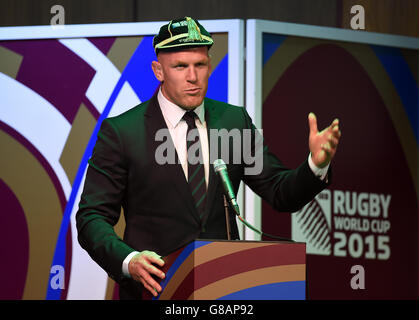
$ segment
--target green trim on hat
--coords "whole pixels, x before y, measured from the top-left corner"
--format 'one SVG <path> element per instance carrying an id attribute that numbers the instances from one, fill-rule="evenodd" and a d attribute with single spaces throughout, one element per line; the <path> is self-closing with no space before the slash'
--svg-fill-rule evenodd
<path id="1" fill-rule="evenodd" d="M 170 35 L 170 37 L 173 37 L 173 35 L 171 31 L 170 32 L 170 28 L 172 24 L 173 20 L 172 19 L 168 25 L 168 31 Z"/>
<path id="2" fill-rule="evenodd" d="M 195 39 L 190 39 L 189 34 L 190 33 L 183 33 L 162 41 L 155 46 L 155 49 L 161 49 L 162 47 L 167 48 L 178 46 L 191 45 L 191 42 Z M 204 35 L 201 35 L 201 39 L 208 41 L 208 42 L 197 43 L 193 43 L 193 45 L 208 45 L 213 44 L 213 39 Z M 184 43 L 179 43 L 172 45 L 165 45 L 182 38 L 185 38 Z"/>

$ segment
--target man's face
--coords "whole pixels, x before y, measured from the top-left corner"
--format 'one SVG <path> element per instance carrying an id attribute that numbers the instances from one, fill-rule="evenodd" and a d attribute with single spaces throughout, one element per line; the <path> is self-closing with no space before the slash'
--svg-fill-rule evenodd
<path id="1" fill-rule="evenodd" d="M 158 56 L 158 61 L 153 61 L 152 66 L 155 75 L 158 80 L 162 82 L 161 88 L 163 94 L 168 100 L 185 109 L 191 110 L 200 105 L 206 95 L 211 68 L 210 60 L 207 46 L 202 46 L 183 50 L 176 52 L 160 52 Z"/>

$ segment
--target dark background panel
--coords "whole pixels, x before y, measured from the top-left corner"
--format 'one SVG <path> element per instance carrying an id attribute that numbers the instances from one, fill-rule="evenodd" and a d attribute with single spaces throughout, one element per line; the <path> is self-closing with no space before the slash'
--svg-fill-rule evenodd
<path id="1" fill-rule="evenodd" d="M 415 0 L 275 0 L 208 0 L 204 1 L 190 0 L 179 0 L 175 1 L 159 0 L 147 1 L 139 0 L 0 0 L 0 26 L 49 25 L 53 15 L 50 11 L 53 5 L 62 5 L 65 10 L 65 24 L 72 24 L 132 22 L 157 21 L 166 21 L 178 17 L 188 15 L 198 19 L 261 19 L 349 29 L 352 16 L 350 10 L 353 5 L 359 4 L 365 7 L 366 31 L 404 35 L 419 37 L 419 1 Z"/>

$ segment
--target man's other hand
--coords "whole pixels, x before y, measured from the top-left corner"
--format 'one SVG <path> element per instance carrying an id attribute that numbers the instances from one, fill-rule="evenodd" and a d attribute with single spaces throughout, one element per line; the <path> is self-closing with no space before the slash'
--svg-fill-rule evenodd
<path id="1" fill-rule="evenodd" d="M 145 250 L 134 256 L 129 263 L 128 268 L 129 272 L 134 280 L 141 282 L 146 289 L 150 291 L 153 296 L 157 296 L 162 290 L 161 286 L 156 282 L 152 275 L 154 275 L 161 279 L 165 279 L 165 274 L 157 267 L 155 265 L 162 267 L 164 266 L 164 262 L 158 254 L 154 252 Z"/>
<path id="2" fill-rule="evenodd" d="M 310 113 L 308 116 L 308 120 L 310 129 L 309 140 L 309 146 L 311 154 L 312 159 L 315 165 L 320 168 L 323 168 L 330 163 L 336 152 L 340 137 L 341 137 L 341 132 L 339 129 L 339 120 L 335 119 L 332 124 L 320 132 L 318 130 L 316 117 L 314 113 Z"/>

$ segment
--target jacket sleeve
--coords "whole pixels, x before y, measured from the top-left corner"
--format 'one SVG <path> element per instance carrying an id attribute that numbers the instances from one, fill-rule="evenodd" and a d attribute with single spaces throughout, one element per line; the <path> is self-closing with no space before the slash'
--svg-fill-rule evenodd
<path id="1" fill-rule="evenodd" d="M 331 178 L 331 172 L 329 167 L 327 183 L 319 179 L 313 172 L 309 166 L 307 158 L 298 168 L 292 170 L 284 166 L 280 160 L 273 154 L 269 150 L 263 139 L 262 135 L 253 124 L 245 109 L 243 108 L 247 128 L 252 132 L 251 141 L 251 150 L 253 163 L 245 165 L 243 181 L 257 194 L 271 205 L 276 210 L 282 212 L 293 212 L 297 211 L 310 201 L 322 190 L 330 184 Z"/>
<path id="2" fill-rule="evenodd" d="M 83 191 L 76 216 L 79 243 L 100 266 L 108 273 L 110 277 L 119 282 L 123 278 L 122 271 L 122 261 L 134 250 L 127 245 L 116 234 L 113 227 L 119 220 L 127 176 L 127 167 L 124 157 L 124 153 L 117 129 L 112 123 L 110 119 L 105 119 L 102 124 L 94 150 L 90 159 Z"/>

